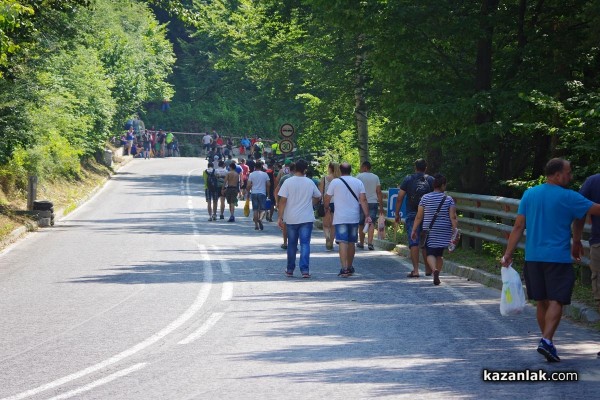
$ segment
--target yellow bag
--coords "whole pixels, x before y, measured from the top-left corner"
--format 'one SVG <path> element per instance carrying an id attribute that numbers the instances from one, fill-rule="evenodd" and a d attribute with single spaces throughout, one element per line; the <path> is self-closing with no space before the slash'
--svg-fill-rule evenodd
<path id="1" fill-rule="evenodd" d="M 244 209 L 244 216 L 247 217 L 249 216 L 250 212 L 250 208 L 249 199 L 247 198 L 245 202 Z"/>

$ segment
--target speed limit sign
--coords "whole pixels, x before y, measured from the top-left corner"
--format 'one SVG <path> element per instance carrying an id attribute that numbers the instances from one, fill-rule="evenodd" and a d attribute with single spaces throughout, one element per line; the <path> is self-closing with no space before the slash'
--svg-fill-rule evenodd
<path id="1" fill-rule="evenodd" d="M 285 139 L 279 142 L 279 148 L 282 153 L 291 153 L 293 150 L 293 143 L 291 140 Z"/>

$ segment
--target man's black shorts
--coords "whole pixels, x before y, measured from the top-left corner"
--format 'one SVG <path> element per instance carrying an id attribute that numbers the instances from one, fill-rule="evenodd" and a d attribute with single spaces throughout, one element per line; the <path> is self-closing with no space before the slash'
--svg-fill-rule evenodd
<path id="1" fill-rule="evenodd" d="M 528 298 L 535 300 L 555 300 L 563 305 L 567 305 L 571 303 L 571 297 L 575 281 L 575 273 L 571 263 L 532 262 L 525 262 L 524 273 Z"/>

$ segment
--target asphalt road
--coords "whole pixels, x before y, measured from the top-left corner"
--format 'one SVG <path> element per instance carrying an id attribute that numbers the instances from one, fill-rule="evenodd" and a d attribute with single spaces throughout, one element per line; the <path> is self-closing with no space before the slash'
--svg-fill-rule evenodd
<path id="1" fill-rule="evenodd" d="M 298 399 L 445 398 L 478 399 L 541 398 L 596 399 L 600 388 L 600 334 L 563 319 L 555 341 L 563 362 L 549 365 L 535 350 L 539 336 L 532 306 L 518 317 L 501 317 L 498 308 L 500 292 L 460 278 L 442 274 L 442 285 L 435 287 L 429 279 L 407 279 L 408 263 L 386 251 L 359 251 L 355 265 L 358 273 L 349 279 L 338 278 L 339 264 L 336 253 L 326 252 L 322 232 L 313 232 L 310 280 L 284 277 L 285 253 L 280 247 L 280 232 L 274 223 L 265 223 L 265 231 L 255 232 L 251 220 L 243 217 L 240 206 L 236 222 L 208 222 L 201 177 L 204 159 L 180 159 L 132 160 L 89 201 L 53 227 L 32 233 L 0 254 L 0 399 Z M 514 371 L 577 372 L 577 382 L 485 382 L 484 371 Z"/>

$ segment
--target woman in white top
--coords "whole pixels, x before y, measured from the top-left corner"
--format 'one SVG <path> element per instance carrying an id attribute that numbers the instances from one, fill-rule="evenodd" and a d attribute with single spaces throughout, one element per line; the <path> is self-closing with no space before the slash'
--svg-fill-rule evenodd
<path id="1" fill-rule="evenodd" d="M 324 215 L 323 220 L 323 230 L 325 235 L 326 241 L 326 250 L 333 250 L 333 240 L 335 236 L 334 228 L 332 224 L 333 218 L 334 207 L 333 203 L 334 199 L 333 198 L 330 204 L 330 208 L 331 212 Z M 319 189 L 323 195 L 327 192 L 328 187 L 332 180 L 341 176 L 340 168 L 339 167 L 339 163 L 330 162 L 328 168 L 328 175 L 324 176 L 321 180 L 319 185 Z"/>

